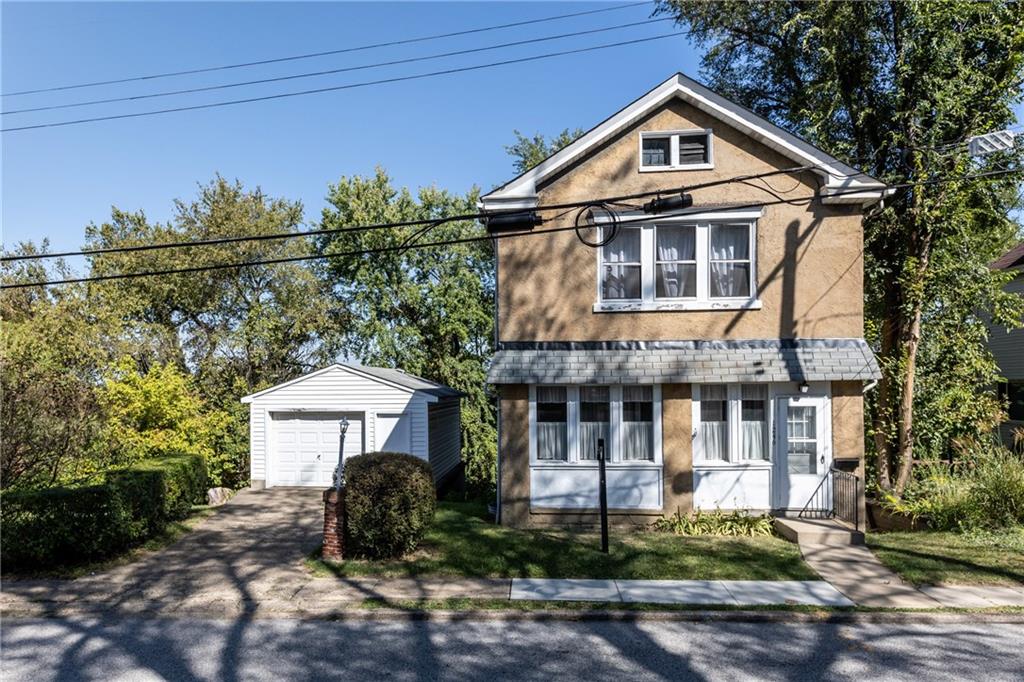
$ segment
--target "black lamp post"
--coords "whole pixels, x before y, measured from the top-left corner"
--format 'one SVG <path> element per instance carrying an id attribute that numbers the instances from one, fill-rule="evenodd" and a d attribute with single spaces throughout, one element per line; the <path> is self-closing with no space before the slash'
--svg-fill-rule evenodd
<path id="1" fill-rule="evenodd" d="M 335 486 L 339 493 L 343 485 L 344 449 L 344 445 L 346 433 L 349 426 L 349 420 L 343 416 L 339 423 L 340 431 L 340 436 L 337 472 L 335 478 Z"/>

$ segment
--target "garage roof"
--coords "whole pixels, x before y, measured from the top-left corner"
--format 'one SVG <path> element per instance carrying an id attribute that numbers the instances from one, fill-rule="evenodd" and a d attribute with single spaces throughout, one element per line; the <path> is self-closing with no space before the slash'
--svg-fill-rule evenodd
<path id="1" fill-rule="evenodd" d="M 335 369 L 339 369 L 363 376 L 381 383 L 411 392 L 419 391 L 439 398 L 450 397 L 461 397 L 466 394 L 451 388 L 405 372 L 399 369 L 365 366 L 352 363 L 335 363 L 327 367 L 314 371 L 291 380 L 243 397 L 240 402 L 249 403 L 254 399 L 270 393 L 282 388 L 296 384 Z"/>

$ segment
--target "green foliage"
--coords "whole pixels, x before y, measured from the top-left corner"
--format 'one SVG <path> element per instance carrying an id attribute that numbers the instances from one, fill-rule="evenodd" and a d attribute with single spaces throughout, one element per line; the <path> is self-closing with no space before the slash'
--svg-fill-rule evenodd
<path id="1" fill-rule="evenodd" d="M 571 131 L 567 128 L 549 140 L 544 135 L 537 133 L 531 138 L 525 136 L 518 130 L 513 131 L 516 138 L 516 143 L 505 147 L 506 152 L 514 158 L 514 166 L 517 173 L 522 173 L 532 168 L 548 157 L 570 144 L 584 134 L 583 130 L 578 128 Z"/>
<path id="2" fill-rule="evenodd" d="M 199 455 L 182 455 L 158 460 L 148 460 L 129 468 L 109 473 L 104 482 L 93 485 L 4 492 L 0 498 L 0 550 L 4 569 L 39 568 L 73 564 L 106 557 L 145 540 L 163 531 L 167 523 L 187 516 L 193 504 L 201 501 L 206 488 L 205 460 Z"/>
<path id="3" fill-rule="evenodd" d="M 973 531 L 978 530 L 1008 528 L 1024 524 L 1024 459 L 993 442 L 982 444 L 972 443 L 960 457 L 955 467 L 934 463 L 920 469 L 915 480 L 902 499 L 882 493 L 882 502 L 890 509 L 924 521 L 935 530 Z"/>
<path id="4" fill-rule="evenodd" d="M 487 388 L 485 366 L 493 352 L 494 252 L 489 240 L 429 248 L 397 250 L 422 228 L 411 228 L 337 233 L 321 237 L 320 246 L 325 254 L 390 249 L 357 257 L 334 258 L 323 263 L 323 279 L 331 284 L 337 305 L 349 314 L 344 341 L 346 354 L 367 364 L 399 368 L 467 393 L 462 405 L 462 449 L 468 483 L 483 489 L 493 484 L 495 475 L 496 435 L 493 399 Z M 459 197 L 433 187 L 422 188 L 415 197 L 406 189 L 395 189 L 386 173 L 379 169 L 373 177 L 346 177 L 331 187 L 319 227 L 331 230 L 353 225 L 428 219 L 476 212 L 477 191 Z M 481 225 L 470 220 L 440 224 L 419 237 L 420 242 L 473 238 L 486 235 Z"/>
<path id="5" fill-rule="evenodd" d="M 659 11 L 674 15 L 706 49 L 701 69 L 713 88 L 885 182 L 922 182 L 1020 166 L 1020 150 L 971 160 L 965 141 L 968 136 L 1011 127 L 1024 83 L 1024 22 L 1019 2 L 866 3 L 852 2 L 698 2 L 686 0 L 659 0 Z M 911 479 L 912 462 L 948 452 L 953 438 L 987 432 L 998 419 L 1000 408 L 989 389 L 998 371 L 985 345 L 987 319 L 1012 328 L 1020 324 L 1022 300 L 1002 290 L 1007 274 L 990 270 L 986 265 L 1011 246 L 1020 230 L 1009 216 L 1020 204 L 1018 175 L 929 184 L 899 190 L 865 219 L 865 306 L 867 338 L 877 350 L 884 377 L 868 398 L 877 485 L 898 497 Z"/>
<path id="6" fill-rule="evenodd" d="M 400 557 L 412 551 L 422 539 L 433 519 L 436 501 L 432 470 L 429 463 L 411 455 L 398 453 L 378 452 L 356 456 L 345 463 L 345 482 L 346 528 L 348 545 L 357 555 L 375 559 Z"/>
<path id="7" fill-rule="evenodd" d="M 719 510 L 711 511 L 697 510 L 691 514 L 683 515 L 677 510 L 674 516 L 659 518 L 653 525 L 654 530 L 686 536 L 744 536 L 749 537 L 774 535 L 773 518 L 767 514 L 753 515 L 737 510 L 726 512 Z"/>

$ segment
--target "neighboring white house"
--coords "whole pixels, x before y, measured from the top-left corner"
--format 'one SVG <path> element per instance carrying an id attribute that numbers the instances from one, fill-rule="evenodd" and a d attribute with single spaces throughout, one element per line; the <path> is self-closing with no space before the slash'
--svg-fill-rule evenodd
<path id="1" fill-rule="evenodd" d="M 344 446 L 345 459 L 364 452 L 381 451 L 405 452 L 431 462 L 435 481 L 440 481 L 459 467 L 461 451 L 460 418 L 460 392 L 398 370 L 338 363 L 242 398 L 250 407 L 250 448 L 251 486 L 255 489 L 276 486 L 326 487 L 331 485 L 338 458 L 341 418 L 346 417 L 349 423 Z"/>

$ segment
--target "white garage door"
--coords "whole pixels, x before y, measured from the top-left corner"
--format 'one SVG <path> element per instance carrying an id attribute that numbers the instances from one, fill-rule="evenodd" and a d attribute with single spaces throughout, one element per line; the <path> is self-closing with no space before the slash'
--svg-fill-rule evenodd
<path id="1" fill-rule="evenodd" d="M 363 423 L 361 414 L 287 412 L 273 414 L 273 446 L 271 450 L 268 485 L 329 487 L 333 481 L 333 472 L 337 464 L 340 432 L 339 421 L 344 416 L 350 420 L 345 442 L 345 459 L 363 453 Z"/>

